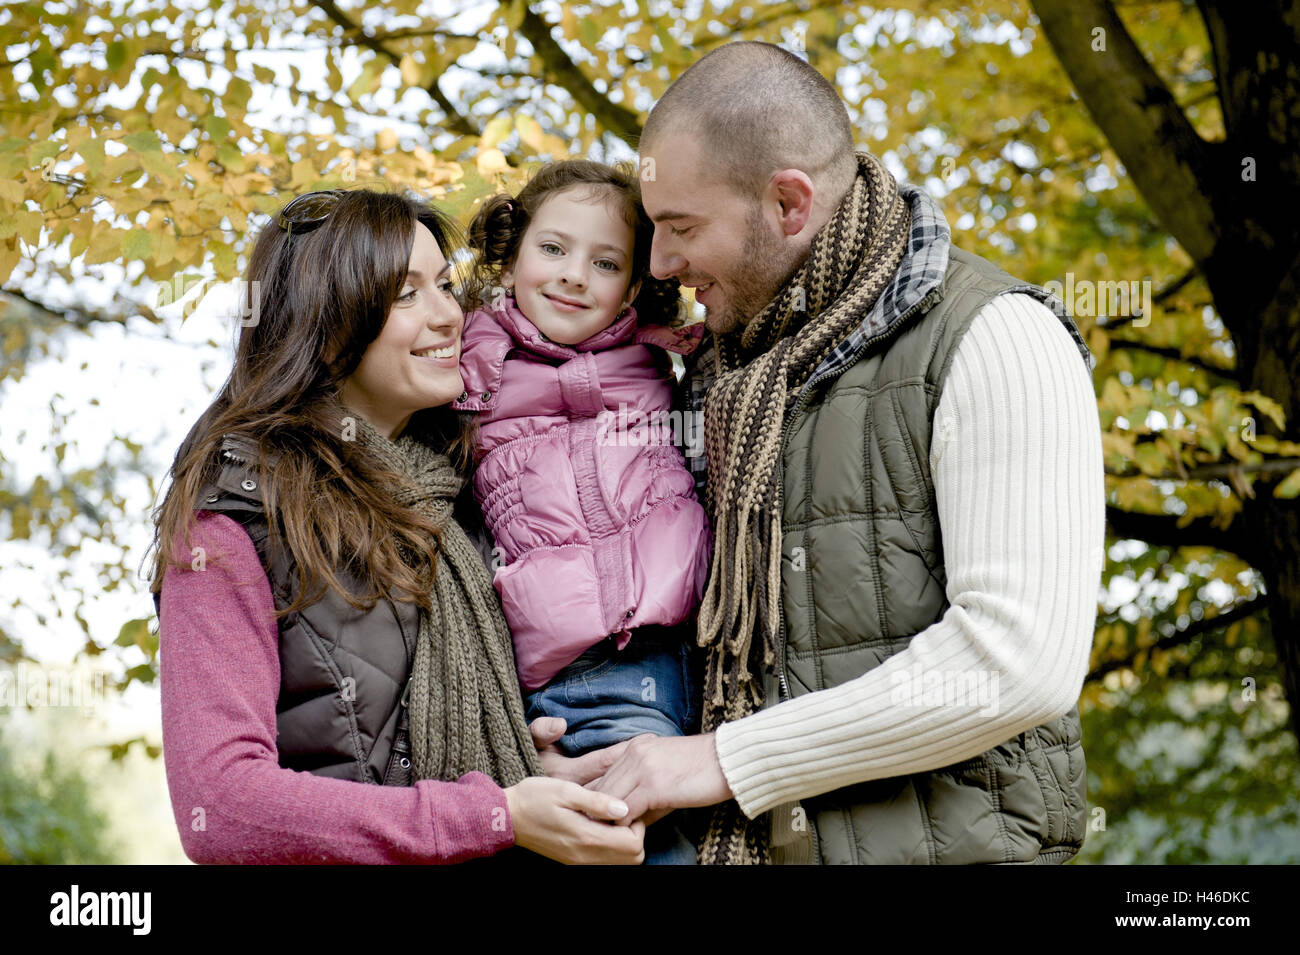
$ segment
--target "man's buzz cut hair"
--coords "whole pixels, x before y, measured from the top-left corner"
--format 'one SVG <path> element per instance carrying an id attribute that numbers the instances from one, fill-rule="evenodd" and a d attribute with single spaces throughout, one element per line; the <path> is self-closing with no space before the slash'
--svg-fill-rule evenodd
<path id="1" fill-rule="evenodd" d="M 834 86 L 805 61 L 780 47 L 757 41 L 736 41 L 713 50 L 685 70 L 651 109 L 639 142 L 642 159 L 652 156 L 655 148 L 671 148 L 671 136 L 685 132 L 695 136 L 710 164 L 713 178 L 755 202 L 774 172 L 788 168 L 800 169 L 829 194 L 837 197 L 847 191 L 857 170 L 851 124 L 845 104 Z"/>

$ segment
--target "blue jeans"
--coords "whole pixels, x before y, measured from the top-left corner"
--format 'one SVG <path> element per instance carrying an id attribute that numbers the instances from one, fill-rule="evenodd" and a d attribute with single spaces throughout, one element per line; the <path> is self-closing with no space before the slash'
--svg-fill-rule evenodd
<path id="1" fill-rule="evenodd" d="M 699 693 L 692 664 L 693 643 L 689 629 L 648 627 L 636 629 L 623 652 L 610 637 L 591 647 L 547 684 L 524 698 L 528 723 L 542 716 L 566 719 L 566 732 L 556 745 L 565 755 L 574 757 L 646 733 L 662 736 L 690 735 L 699 731 Z M 696 864 L 696 848 L 669 816 L 648 828 L 645 836 L 646 864 Z"/>

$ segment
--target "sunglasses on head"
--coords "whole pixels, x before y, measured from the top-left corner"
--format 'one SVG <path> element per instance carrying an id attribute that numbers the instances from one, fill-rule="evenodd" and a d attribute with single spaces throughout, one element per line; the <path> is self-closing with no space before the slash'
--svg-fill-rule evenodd
<path id="1" fill-rule="evenodd" d="M 277 217 L 277 225 L 290 235 L 309 231 L 322 223 L 330 214 L 346 191 L 339 189 L 305 193 L 295 198 L 287 204 Z"/>

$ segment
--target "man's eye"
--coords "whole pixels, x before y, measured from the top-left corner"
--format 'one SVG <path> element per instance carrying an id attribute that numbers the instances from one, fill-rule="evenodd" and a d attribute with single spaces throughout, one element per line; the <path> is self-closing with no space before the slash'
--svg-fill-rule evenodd
<path id="1" fill-rule="evenodd" d="M 680 229 L 670 226 L 670 230 L 673 236 L 680 236 L 685 235 L 689 231 L 691 227 L 687 227 Z"/>

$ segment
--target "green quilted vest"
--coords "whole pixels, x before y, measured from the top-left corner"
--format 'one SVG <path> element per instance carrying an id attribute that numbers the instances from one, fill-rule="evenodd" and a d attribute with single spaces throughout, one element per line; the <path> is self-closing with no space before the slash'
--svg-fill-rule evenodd
<path id="1" fill-rule="evenodd" d="M 861 351 L 856 362 L 809 387 L 788 417 L 783 456 L 782 643 L 777 672 L 767 674 L 767 705 L 851 681 L 905 648 L 913 636 L 940 619 L 948 608 L 945 571 L 929 457 L 935 411 L 955 349 L 977 312 L 997 294 L 1025 290 L 1045 300 L 1048 293 L 1015 279 L 980 257 L 952 248 L 944 282 Z M 1085 766 L 1077 707 L 1068 713 L 961 763 L 913 775 L 868 781 L 770 811 L 774 863 L 885 864 L 1060 863 L 1072 857 L 1083 844 L 1085 824 Z M 1071 320 L 1058 310 L 1059 319 L 1073 330 Z"/>

